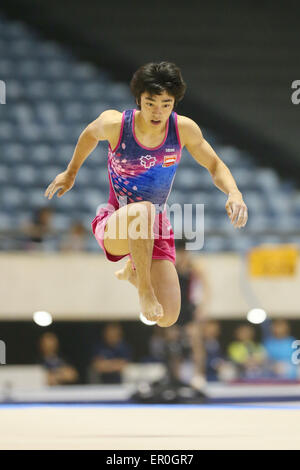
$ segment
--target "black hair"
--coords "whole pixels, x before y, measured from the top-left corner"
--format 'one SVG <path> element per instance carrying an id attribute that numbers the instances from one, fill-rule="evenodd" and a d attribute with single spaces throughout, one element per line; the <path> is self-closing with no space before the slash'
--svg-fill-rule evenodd
<path id="1" fill-rule="evenodd" d="M 151 96 L 160 94 L 165 91 L 175 98 L 174 109 L 183 98 L 186 90 L 186 84 L 183 79 L 181 73 L 180 68 L 173 63 L 164 61 L 157 63 L 152 62 L 141 66 L 134 74 L 131 80 L 130 85 L 131 90 L 137 102 L 138 109 L 140 109 L 140 97 L 143 92 L 148 92 Z"/>

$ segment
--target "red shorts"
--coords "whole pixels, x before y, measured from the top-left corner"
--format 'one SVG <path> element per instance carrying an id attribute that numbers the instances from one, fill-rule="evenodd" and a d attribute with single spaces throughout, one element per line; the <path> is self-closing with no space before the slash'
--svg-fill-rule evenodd
<path id="1" fill-rule="evenodd" d="M 165 259 L 171 261 L 174 265 L 176 261 L 176 256 L 174 236 L 173 230 L 169 220 L 166 215 L 166 212 L 156 214 L 154 225 L 154 243 L 152 259 Z M 104 234 L 105 226 L 109 218 L 116 209 L 105 208 L 101 208 L 91 224 L 94 235 L 98 243 L 103 250 L 108 260 L 116 262 L 127 256 L 129 256 L 132 260 L 130 253 L 118 256 L 110 254 L 104 247 Z"/>

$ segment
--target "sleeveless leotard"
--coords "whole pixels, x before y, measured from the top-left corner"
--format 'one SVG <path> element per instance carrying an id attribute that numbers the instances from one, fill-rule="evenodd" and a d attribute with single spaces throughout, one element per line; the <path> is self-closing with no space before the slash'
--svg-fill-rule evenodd
<path id="1" fill-rule="evenodd" d="M 181 158 L 181 146 L 177 121 L 177 113 L 173 111 L 168 120 L 166 126 L 165 137 L 162 143 L 158 146 L 154 148 L 149 148 L 142 145 L 137 139 L 135 134 L 134 125 L 136 109 L 130 109 L 124 111 L 122 115 L 122 121 L 120 134 L 118 143 L 113 150 L 109 143 L 108 160 L 108 169 L 110 188 L 109 198 L 108 202 L 113 205 L 116 209 L 124 205 L 134 202 L 149 201 L 156 205 L 156 212 L 163 212 L 172 187 L 178 165 Z"/>

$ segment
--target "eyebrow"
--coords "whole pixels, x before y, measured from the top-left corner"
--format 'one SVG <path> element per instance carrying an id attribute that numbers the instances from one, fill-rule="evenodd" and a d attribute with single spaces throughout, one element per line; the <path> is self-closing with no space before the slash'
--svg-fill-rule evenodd
<path id="1" fill-rule="evenodd" d="M 162 100 L 162 102 L 170 102 L 174 100 L 171 99 L 164 99 L 166 100 Z M 151 101 L 156 101 L 152 98 L 147 96 L 147 97 L 144 98 Z"/>

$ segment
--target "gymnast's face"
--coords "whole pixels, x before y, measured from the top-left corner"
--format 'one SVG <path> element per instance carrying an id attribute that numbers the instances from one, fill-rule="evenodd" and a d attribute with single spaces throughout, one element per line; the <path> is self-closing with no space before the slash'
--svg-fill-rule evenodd
<path id="1" fill-rule="evenodd" d="M 169 117 L 173 110 L 175 100 L 173 96 L 164 91 L 159 95 L 152 95 L 148 92 L 142 92 L 140 99 L 141 113 L 144 119 L 147 124 L 155 129 L 155 127 L 160 127 L 166 123 Z"/>

